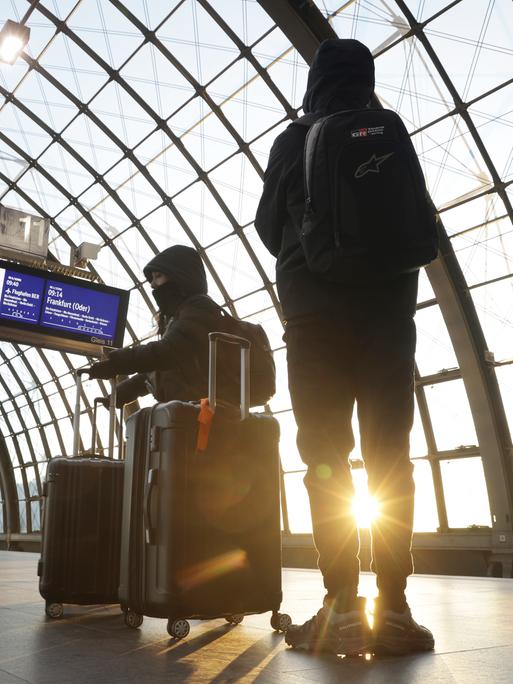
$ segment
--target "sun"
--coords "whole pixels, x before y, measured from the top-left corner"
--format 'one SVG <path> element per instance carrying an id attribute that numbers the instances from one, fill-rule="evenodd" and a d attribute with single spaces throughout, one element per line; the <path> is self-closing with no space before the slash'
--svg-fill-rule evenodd
<path id="1" fill-rule="evenodd" d="M 369 528 L 371 524 L 379 515 L 379 505 L 375 497 L 371 496 L 366 492 L 357 492 L 353 498 L 352 513 L 355 519 L 358 528 Z"/>

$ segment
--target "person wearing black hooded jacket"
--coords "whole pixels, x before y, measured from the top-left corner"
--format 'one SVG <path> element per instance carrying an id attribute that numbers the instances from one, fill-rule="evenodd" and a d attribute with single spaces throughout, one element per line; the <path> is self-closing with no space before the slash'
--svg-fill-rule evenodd
<path id="1" fill-rule="evenodd" d="M 314 541 L 326 591 L 322 609 L 303 625 L 291 625 L 285 639 L 292 647 L 348 654 L 369 651 L 399 654 L 434 648 L 432 632 L 414 622 L 405 597 L 406 579 L 413 569 L 411 554 L 414 487 L 409 450 L 409 433 L 413 424 L 414 357 L 416 336 L 413 318 L 416 306 L 418 272 L 407 273 L 385 282 L 351 285 L 328 282 L 309 270 L 299 239 L 305 204 L 303 180 L 303 151 L 308 127 L 299 120 L 291 124 L 276 139 L 271 150 L 255 222 L 260 238 L 276 259 L 277 288 L 286 321 L 285 336 L 291 401 L 298 428 L 297 445 L 308 472 L 304 478 L 310 501 Z M 374 90 L 374 63 L 370 51 L 357 40 L 334 39 L 322 42 L 310 67 L 303 105 L 304 113 L 325 116 L 341 110 L 367 107 Z M 357 596 L 359 569 L 359 539 L 351 508 L 354 493 L 348 458 L 355 444 L 351 424 L 355 400 L 357 404 L 362 453 L 368 477 L 369 492 L 378 500 L 380 514 L 372 526 L 372 568 L 377 574 L 378 596 L 372 633 L 365 617 L 365 599 Z"/>
<path id="2" fill-rule="evenodd" d="M 143 269 L 144 275 L 150 283 L 159 311 L 159 340 L 110 352 L 107 359 L 93 364 L 89 370 L 90 377 L 108 379 L 122 374 L 135 375 L 119 383 L 117 387 L 117 406 L 121 406 L 151 392 L 158 401 L 180 400 L 193 401 L 208 395 L 208 333 L 219 328 L 220 320 L 219 306 L 207 294 L 207 280 L 201 257 L 194 249 L 181 245 L 174 245 L 157 254 Z"/>

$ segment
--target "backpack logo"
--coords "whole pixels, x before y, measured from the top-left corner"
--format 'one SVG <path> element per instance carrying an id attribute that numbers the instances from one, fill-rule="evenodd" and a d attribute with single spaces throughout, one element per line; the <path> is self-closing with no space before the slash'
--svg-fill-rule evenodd
<path id="1" fill-rule="evenodd" d="M 350 134 L 352 138 L 358 138 L 371 136 L 378 135 L 383 135 L 385 126 L 364 127 L 357 129 L 351 130 Z"/>
<path id="2" fill-rule="evenodd" d="M 361 178 L 368 173 L 379 173 L 381 164 L 395 153 L 391 152 L 380 157 L 376 157 L 375 153 L 373 153 L 370 159 L 359 166 L 354 174 L 354 178 L 357 179 Z"/>

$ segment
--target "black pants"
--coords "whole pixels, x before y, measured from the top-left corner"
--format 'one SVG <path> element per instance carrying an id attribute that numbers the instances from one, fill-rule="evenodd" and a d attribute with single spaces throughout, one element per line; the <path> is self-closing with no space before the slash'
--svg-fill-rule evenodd
<path id="1" fill-rule="evenodd" d="M 409 438 L 414 412 L 414 356 L 416 340 L 415 324 L 412 318 L 388 317 L 354 312 L 337 321 L 326 316 L 320 319 L 289 323 L 285 332 L 291 400 L 298 428 L 298 448 L 308 470 L 304 480 L 309 495 L 315 544 L 319 555 L 318 562 L 328 595 L 342 606 L 351 605 L 357 592 L 359 569 L 359 539 L 351 508 L 354 493 L 348 458 L 354 444 L 351 420 L 355 400 L 357 405 L 362 451 L 368 478 L 369 491 L 379 502 L 380 514 L 372 526 L 372 569 L 376 572 L 379 592 L 384 602 L 400 609 L 403 604 L 407 577 L 412 571 L 411 545 L 414 494 L 413 469 L 409 456 Z"/>

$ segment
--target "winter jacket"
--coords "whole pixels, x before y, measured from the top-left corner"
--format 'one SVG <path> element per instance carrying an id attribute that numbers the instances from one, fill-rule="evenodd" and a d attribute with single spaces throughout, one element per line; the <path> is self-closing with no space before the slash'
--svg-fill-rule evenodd
<path id="1" fill-rule="evenodd" d="M 326 281 L 309 271 L 300 243 L 299 237 L 305 206 L 303 178 L 303 153 L 308 127 L 294 121 L 275 140 L 271 150 L 255 222 L 256 229 L 265 246 L 277 258 L 276 269 L 277 287 L 285 318 L 289 321 L 317 315 L 343 316 L 348 310 L 389 315 L 413 315 L 416 307 L 418 272 L 406 274 L 386 283 L 362 285 L 344 285 Z M 345 109 L 366 107 L 374 90 L 374 66 L 371 52 L 357 40 L 325 40 L 317 52 L 310 68 L 303 108 L 305 114 L 313 113 L 323 116 Z"/>
<path id="2" fill-rule="evenodd" d="M 208 395 L 208 333 L 219 329 L 220 317 L 218 305 L 206 295 L 194 295 L 183 302 L 168 323 L 162 336 L 158 341 L 112 351 L 107 361 L 101 362 L 101 374 L 95 377 L 113 377 L 117 375 L 138 374 L 120 383 L 118 387 L 118 403 L 127 403 L 134 400 L 138 397 L 151 392 L 158 401 L 181 400 L 197 400 Z"/>

